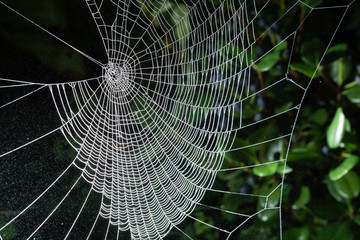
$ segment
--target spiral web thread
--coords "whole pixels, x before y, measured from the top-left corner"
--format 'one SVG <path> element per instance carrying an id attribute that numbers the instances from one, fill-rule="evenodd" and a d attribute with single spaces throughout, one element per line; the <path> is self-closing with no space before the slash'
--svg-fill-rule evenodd
<path id="1" fill-rule="evenodd" d="M 256 23 L 264 12 L 269 11 L 269 0 L 260 4 L 253 1 L 221 1 L 216 4 L 204 1 L 189 3 L 158 1 L 107 1 L 85 0 L 102 38 L 108 62 L 102 63 L 64 41 L 2 2 L 1 4 L 32 23 L 102 68 L 102 76 L 79 81 L 53 84 L 31 82 L 1 78 L 1 89 L 29 87 L 29 92 L 0 106 L 2 109 L 33 94 L 44 93 L 45 88 L 49 90 L 61 121 L 60 126 L 13 149 L 2 153 L 0 157 L 5 157 L 60 131 L 76 152 L 76 156 L 66 169 L 38 197 L 0 229 L 0 233 L 19 218 L 25 215 L 29 209 L 63 178 L 70 169 L 76 167 L 82 172 L 63 197 L 32 231 L 28 238 L 36 237 L 36 233 L 44 226 L 82 180 L 88 181 L 89 191 L 65 236 L 57 237 L 68 239 L 89 199 L 95 193 L 101 194 L 101 202 L 96 218 L 86 238 L 90 238 L 100 218 L 108 219 L 106 239 L 110 228 L 117 228 L 117 239 L 122 231 L 130 231 L 131 239 L 163 239 L 171 230 L 191 239 L 195 238 L 180 225 L 187 219 L 215 230 L 229 238 L 247 222 L 263 212 L 271 210 L 278 212 L 281 239 L 281 199 L 283 192 L 285 170 L 278 184 L 264 194 L 237 192 L 216 188 L 217 174 L 225 176 L 234 172 L 250 172 L 256 167 L 282 163 L 285 169 L 290 142 L 302 100 L 311 81 L 297 83 L 288 75 L 298 31 L 313 12 L 335 8 L 344 8 L 344 15 L 339 19 L 338 28 L 350 5 L 313 8 L 301 1 L 294 1 L 279 19 L 275 19 L 260 35 L 256 35 Z M 300 97 L 294 97 L 292 105 L 277 113 L 262 118 L 243 116 L 243 111 L 250 102 L 275 89 L 285 89 L 290 85 L 296 88 Z M 289 56 L 288 67 L 277 81 L 268 83 L 257 89 L 250 88 L 254 80 L 253 69 L 265 56 L 281 47 L 284 43 L 288 43 Z M 274 48 L 259 56 L 254 56 L 254 48 L 261 37 L 276 25 L 286 21 L 291 12 L 300 6 L 307 8 L 307 14 L 299 25 L 285 34 L 286 38 L 280 39 Z M 240 155 L 247 149 L 264 147 L 284 142 L 283 151 L 279 158 L 269 157 L 254 165 L 245 161 L 235 166 L 224 163 L 224 155 L 231 153 Z M 240 209 L 230 209 L 201 202 L 206 193 L 234 196 L 240 199 L 264 199 L 264 205 L 252 212 L 244 212 Z M 229 214 L 237 217 L 237 224 L 230 229 L 225 226 L 217 226 L 193 214 L 196 208 L 213 211 L 217 214 Z M 234 140 L 238 137 L 249 136 L 259 127 L 274 120 L 284 127 L 277 134 L 239 144 Z M 107 9 L 115 10 L 112 20 L 103 16 Z M 269 200 L 277 191 L 279 200 L 275 206 Z M 170 21 L 167 15 L 173 16 Z"/>

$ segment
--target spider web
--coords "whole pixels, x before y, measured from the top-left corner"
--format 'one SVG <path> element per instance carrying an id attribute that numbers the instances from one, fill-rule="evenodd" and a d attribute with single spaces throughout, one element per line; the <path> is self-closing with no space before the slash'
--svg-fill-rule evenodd
<path id="1" fill-rule="evenodd" d="M 0 107 L 4 112 L 34 96 L 51 96 L 60 124 L 49 130 L 40 129 L 29 138 L 15 139 L 8 138 L 0 154 L 2 165 L 19 158 L 37 144 L 46 145 L 53 138 L 64 138 L 74 151 L 74 157 L 64 166 L 50 170 L 52 182 L 39 182 L 41 193 L 19 201 L 26 201 L 26 206 L 21 211 L 8 214 L 8 221 L 0 229 L 0 236 L 14 225 L 23 226 L 21 238 L 28 239 L 55 234 L 56 238 L 71 238 L 72 233 L 82 231 L 84 239 L 101 237 L 118 239 L 125 236 L 134 239 L 186 238 L 195 239 L 210 231 L 215 239 L 236 238 L 256 217 L 265 221 L 269 214 L 277 215 L 278 237 L 282 238 L 281 210 L 287 159 L 292 135 L 301 105 L 312 78 L 292 79 L 290 67 L 298 35 L 312 15 L 320 11 L 344 10 L 333 30 L 335 34 L 350 5 L 313 7 L 302 1 L 289 1 L 280 18 L 267 20 L 270 24 L 259 24 L 272 9 L 270 1 L 206 1 L 194 2 L 142 1 L 107 1 L 85 0 L 98 29 L 108 62 L 103 63 L 56 36 L 3 2 L 1 4 L 78 53 L 101 69 L 101 75 L 80 81 L 55 83 L 43 83 L 1 78 L 1 91 L 18 91 L 18 95 L 10 94 L 8 99 L 4 98 Z M 278 69 L 278 79 L 270 83 L 259 74 L 262 61 L 275 52 L 289 56 L 283 69 Z M 281 171 L 271 188 L 259 189 L 243 189 L 241 183 L 255 179 L 255 173 L 260 169 L 277 168 Z M 301 6 L 307 11 L 299 23 L 278 34 L 275 45 L 259 53 L 257 47 L 264 36 L 288 23 Z M 62 210 L 80 198 L 83 203 L 65 217 Z M 255 102 L 263 102 L 262 116 L 256 110 L 252 116 L 248 110 Z M 274 98 L 279 106 L 267 105 L 268 98 Z M 30 225 L 26 218 L 35 215 L 35 222 Z M 287 97 L 291 97 L 291 105 L 282 106 Z M 322 60 L 322 55 L 314 69 L 314 75 Z M 193 224 L 205 232 L 190 229 Z M 266 181 L 267 176 L 263 176 L 256 181 Z M 323 50 L 324 54 L 332 42 L 328 43 Z M 56 230 L 60 220 L 62 230 Z M 281 95 L 284 90 L 294 93 Z M 46 160 L 51 166 L 51 159 Z"/>

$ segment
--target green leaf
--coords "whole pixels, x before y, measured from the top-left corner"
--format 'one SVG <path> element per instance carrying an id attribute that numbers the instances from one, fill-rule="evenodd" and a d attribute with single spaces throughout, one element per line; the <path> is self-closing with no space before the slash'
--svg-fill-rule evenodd
<path id="1" fill-rule="evenodd" d="M 280 201 L 281 193 L 281 186 L 279 186 L 274 190 L 273 191 L 268 198 L 267 207 L 268 208 L 277 207 Z"/>
<path id="2" fill-rule="evenodd" d="M 259 198 L 258 203 L 258 210 L 260 210 L 264 208 L 270 208 L 278 206 L 278 205 L 280 201 L 281 191 L 281 186 L 275 184 L 270 186 L 266 183 L 264 183 L 261 187 L 259 193 L 259 194 L 264 196 L 269 195 L 267 198 L 263 197 L 264 198 Z"/>
<path id="3" fill-rule="evenodd" d="M 350 133 L 351 131 L 351 124 L 349 120 L 350 119 L 345 119 L 345 131 Z"/>
<path id="4" fill-rule="evenodd" d="M 328 118 L 328 114 L 326 110 L 327 109 L 322 108 L 315 111 L 311 116 L 310 114 L 309 121 L 319 124 L 320 125 L 326 124 L 324 123 L 326 122 Z"/>
<path id="5" fill-rule="evenodd" d="M 293 102 L 286 102 L 286 103 L 280 106 L 275 108 L 275 114 L 277 114 L 289 109 L 290 108 L 293 106 Z"/>
<path id="6" fill-rule="evenodd" d="M 339 58 L 345 55 L 346 50 L 347 52 L 348 46 L 346 43 L 341 43 L 336 45 L 335 45 L 329 48 L 327 52 L 326 53 L 326 58 L 328 62 L 330 62 L 334 61 Z"/>
<path id="7" fill-rule="evenodd" d="M 281 139 L 270 144 L 269 148 L 266 154 L 266 157 L 267 161 L 272 161 L 281 159 L 281 155 L 284 149 L 284 145 Z"/>
<path id="8" fill-rule="evenodd" d="M 249 142 L 254 142 L 259 140 L 260 139 L 268 139 L 270 135 L 271 136 L 275 136 L 279 131 L 278 127 L 280 127 L 274 122 L 270 122 L 270 123 L 264 126 L 258 128 L 250 134 L 251 135 L 247 138 Z M 267 156 L 266 160 L 269 161 L 274 160 L 278 160 L 278 158 L 276 159 L 269 157 L 269 151 L 267 151 Z M 263 147 L 258 146 L 257 150 L 263 149 L 260 151 L 263 151 L 267 149 Z M 273 143 L 272 143 L 270 148 L 269 149 L 274 147 L 277 144 Z M 243 118 L 245 114 L 245 113 L 243 110 Z M 249 106 L 251 104 L 245 104 Z M 275 153 L 280 150 L 276 150 Z M 242 108 L 245 109 L 245 106 Z M 261 162 L 265 162 L 267 161 L 263 161 Z"/>
<path id="9" fill-rule="evenodd" d="M 302 44 L 300 48 L 301 59 L 302 59 L 304 63 L 311 66 L 316 65 L 318 65 L 320 61 L 322 55 L 322 51 L 324 47 L 323 45 L 323 41 L 320 40 L 316 38 L 309 41 L 307 41 Z"/>
<path id="10" fill-rule="evenodd" d="M 310 200 L 311 196 L 310 192 L 309 187 L 305 186 L 302 186 L 301 189 L 300 195 L 299 197 L 292 206 L 293 209 L 297 210 L 305 207 L 306 205 Z"/>
<path id="11" fill-rule="evenodd" d="M 265 183 L 266 184 L 263 184 L 260 190 L 259 194 L 264 195 L 270 195 L 266 198 L 260 198 L 258 201 L 257 208 L 259 211 L 266 208 L 273 208 L 278 206 L 280 201 L 281 191 L 281 186 L 279 186 L 279 185 L 275 187 L 275 185 L 270 186 Z M 265 222 L 270 220 L 279 215 L 277 214 L 279 213 L 277 209 L 268 209 L 266 210 L 261 212 L 256 216 L 260 219 Z"/>
<path id="12" fill-rule="evenodd" d="M 289 162 L 298 161 L 305 161 L 314 160 L 312 161 L 320 160 L 322 157 L 319 153 L 311 151 L 310 151 L 306 148 L 302 148 L 298 147 L 291 150 L 288 156 L 288 160 Z"/>
<path id="13" fill-rule="evenodd" d="M 341 178 L 335 181 L 334 182 L 334 189 L 337 193 L 337 194 L 346 199 L 351 199 L 355 198 L 359 196 L 360 190 L 360 179 L 358 175 L 354 172 L 350 171 L 345 175 Z"/>
<path id="14" fill-rule="evenodd" d="M 288 45 L 287 42 L 288 41 L 283 41 L 279 43 L 278 44 L 274 49 L 273 51 L 281 52 L 282 51 L 286 49 Z"/>
<path id="15" fill-rule="evenodd" d="M 336 222 L 334 223 L 329 225 L 323 228 L 322 229 L 318 235 L 316 239 L 317 240 L 353 240 L 354 238 L 352 231 L 351 231 L 349 222 Z"/>
<path id="16" fill-rule="evenodd" d="M 177 46 L 181 49 L 177 49 L 180 50 L 184 49 L 186 45 L 187 39 L 186 39 L 189 34 L 191 30 L 190 20 L 189 15 L 189 10 L 185 4 L 178 4 L 174 7 L 172 15 L 172 21 L 173 21 L 175 25 L 173 30 L 174 32 L 173 33 L 177 41 Z"/>
<path id="17" fill-rule="evenodd" d="M 349 100 L 350 101 L 354 103 L 360 103 L 360 86 L 358 85 L 355 86 L 350 88 L 343 91 L 343 93 Z"/>
<path id="18" fill-rule="evenodd" d="M 221 49 L 222 53 L 222 55 L 227 62 L 230 62 L 236 64 L 236 60 L 234 61 L 233 59 L 238 59 L 243 63 L 243 57 L 242 53 L 243 49 L 235 44 L 231 42 L 227 42 L 224 40 L 222 40 L 218 42 L 218 48 Z"/>
<path id="19" fill-rule="evenodd" d="M 341 195 L 339 193 L 335 187 L 335 182 L 328 179 L 326 183 L 327 185 L 328 190 L 331 196 L 339 202 L 346 203 L 347 200 Z"/>
<path id="20" fill-rule="evenodd" d="M 174 3 L 166 1 L 167 2 L 162 3 L 161 6 L 156 6 L 161 8 L 160 9 L 156 8 L 156 10 L 152 11 L 151 14 L 154 19 L 154 25 L 159 28 L 162 15 L 167 15 L 168 12 L 171 12 L 172 6 L 173 8 Z M 146 4 L 142 4 L 145 6 L 146 6 Z"/>
<path id="21" fill-rule="evenodd" d="M 225 154 L 224 158 L 226 159 L 228 164 L 232 165 L 237 167 L 242 166 L 241 164 L 243 160 L 246 161 L 244 160 L 250 161 L 255 163 L 257 161 L 257 157 L 255 152 L 253 149 L 249 148 L 244 148 L 246 149 L 242 149 L 235 151 L 227 151 Z M 240 148 L 249 144 L 249 141 L 244 140 L 237 137 L 234 140 L 233 144 L 233 148 Z M 221 150 L 223 146 L 219 145 L 219 147 Z M 231 140 L 232 142 L 232 137 Z"/>
<path id="22" fill-rule="evenodd" d="M 358 216 L 355 216 L 354 220 L 357 225 L 360 225 L 360 215 L 356 215 Z"/>
<path id="23" fill-rule="evenodd" d="M 276 173 L 279 163 L 280 162 L 273 162 L 275 163 L 271 163 L 254 167 L 253 170 L 254 174 L 258 176 L 263 177 L 270 176 Z"/>
<path id="24" fill-rule="evenodd" d="M 359 159 L 359 157 L 355 156 L 351 156 L 347 158 L 337 167 L 329 172 L 329 178 L 333 181 L 337 180 L 341 178 L 345 175 L 358 163 Z"/>
<path id="25" fill-rule="evenodd" d="M 263 177 L 270 176 L 276 173 L 279 165 L 279 162 L 275 162 L 271 163 L 273 161 L 279 160 L 279 157 L 281 160 L 281 155 L 283 151 L 283 142 L 279 140 L 274 142 L 270 145 L 268 150 L 267 150 L 265 158 L 267 162 L 266 164 L 254 167 L 253 170 L 254 174 L 258 176 Z"/>
<path id="26" fill-rule="evenodd" d="M 0 239 L 9 240 L 15 239 L 15 238 L 17 234 L 17 229 L 15 224 L 13 223 L 12 223 L 9 225 L 1 231 L 0 238 Z M 0 226 L 4 226 L 7 222 L 2 216 L 0 219 Z"/>
<path id="27" fill-rule="evenodd" d="M 262 211 L 256 216 L 262 221 L 265 222 L 273 220 L 275 217 L 279 216 L 279 211 L 275 209 L 266 209 Z"/>
<path id="28" fill-rule="evenodd" d="M 326 133 L 327 141 L 328 146 L 333 149 L 338 147 L 340 144 L 342 140 L 345 130 L 345 119 L 346 119 L 341 107 L 339 107 L 336 112 L 334 117 L 328 128 Z"/>
<path id="29" fill-rule="evenodd" d="M 339 85 L 342 85 L 344 81 L 348 78 L 351 72 L 352 63 L 350 58 L 345 59 L 345 60 L 342 58 L 338 58 L 337 60 L 333 61 L 330 65 L 330 75 L 333 81 Z"/>
<path id="30" fill-rule="evenodd" d="M 238 180 L 241 175 L 243 173 L 240 168 L 239 170 L 234 171 L 231 173 L 229 173 L 219 172 L 217 176 L 218 178 L 224 181 L 228 181 L 226 182 L 233 180 Z M 238 182 L 240 181 L 236 181 Z"/>
<path id="31" fill-rule="evenodd" d="M 280 59 L 280 53 L 277 51 L 273 51 L 267 54 L 263 57 L 260 60 L 255 66 L 254 64 L 255 69 L 260 70 L 258 71 L 264 72 L 270 70 L 273 66 L 277 64 L 277 63 Z"/>
<path id="32" fill-rule="evenodd" d="M 344 204 L 339 204 L 338 202 L 334 201 L 331 199 L 325 199 L 318 197 L 316 198 L 314 197 L 308 207 L 314 215 L 322 219 L 326 220 L 333 221 L 342 217 L 344 217 L 348 216 L 348 210 L 346 205 Z M 331 209 L 331 211 L 328 210 Z"/>
<path id="33" fill-rule="evenodd" d="M 293 171 L 293 169 L 289 166 L 286 164 L 286 165 L 284 164 L 279 164 L 279 165 L 276 172 L 281 175 L 289 173 Z M 285 165 L 285 167 L 283 166 Z"/>
<path id="34" fill-rule="evenodd" d="M 329 55 L 329 54 L 338 53 L 342 53 L 346 52 L 346 51 L 348 47 L 349 46 L 345 43 L 340 43 L 338 44 L 337 44 L 329 48 L 326 54 Z"/>
<path id="35" fill-rule="evenodd" d="M 200 235 L 205 237 L 207 239 L 212 238 L 210 237 L 218 238 L 218 232 L 214 232 L 214 229 L 209 226 L 209 225 L 215 225 L 214 219 L 210 216 L 204 214 L 206 213 L 200 211 L 195 213 L 195 217 L 201 221 L 210 224 L 208 225 L 206 225 L 198 221 L 194 222 L 195 231 L 196 235 Z"/>
<path id="36" fill-rule="evenodd" d="M 300 227 L 298 228 L 292 228 L 286 231 L 285 232 L 283 238 L 285 240 L 306 240 L 309 238 L 310 232 L 308 228 L 304 227 Z"/>
<path id="37" fill-rule="evenodd" d="M 314 75 L 314 78 L 316 78 L 320 76 L 320 74 L 317 70 L 315 65 L 310 65 L 302 63 L 293 63 L 295 64 L 291 64 L 290 67 L 291 69 L 301 73 L 310 78 L 312 78 Z M 316 74 L 315 72 L 316 70 Z"/>
<path id="38" fill-rule="evenodd" d="M 287 47 L 287 41 L 283 41 L 279 43 L 271 50 L 265 55 L 255 64 L 254 63 L 254 68 L 262 72 L 265 72 L 269 70 L 274 66 L 277 64 L 280 59 L 281 55 L 281 51 L 285 50 Z"/>

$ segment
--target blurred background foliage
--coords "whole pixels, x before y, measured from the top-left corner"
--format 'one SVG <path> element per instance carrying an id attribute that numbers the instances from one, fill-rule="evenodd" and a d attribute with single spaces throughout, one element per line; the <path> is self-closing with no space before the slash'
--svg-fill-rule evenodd
<path id="1" fill-rule="evenodd" d="M 283 239 L 300 240 L 344 240 L 360 239 L 360 165 L 359 161 L 360 121 L 360 5 L 356 1 L 348 12 L 322 62 L 320 60 L 345 9 L 335 9 L 330 12 L 320 11 L 312 14 L 308 24 L 299 30 L 295 44 L 289 72 L 289 76 L 297 82 L 306 82 L 313 77 L 311 86 L 305 97 L 295 129 L 288 155 L 287 167 L 280 163 L 264 165 L 247 170 L 249 174 L 245 175 L 239 171 L 229 174 L 218 173 L 220 184 L 225 183 L 224 189 L 246 193 L 267 194 L 274 191 L 267 203 L 263 198 L 252 200 L 255 207 L 261 209 L 267 204 L 274 207 L 279 205 L 281 190 L 275 188 L 285 173 L 284 191 L 282 197 L 282 217 Z M 0 5 L 0 24 L 1 77 L 28 80 L 36 79 L 40 82 L 54 82 L 69 81 L 100 75 L 101 71 L 78 54 L 6 9 Z M 105 58 L 100 38 L 83 1 L 42 0 L 44 1 L 12 1 L 11 6 L 53 33 L 78 48 L 105 63 Z M 271 10 L 258 17 L 255 23 L 258 36 L 267 29 L 254 46 L 254 56 L 259 56 L 277 46 L 253 66 L 252 73 L 257 82 L 251 84 L 252 92 L 257 90 L 279 78 L 288 65 L 291 46 L 291 42 L 278 43 L 287 37 L 287 29 L 300 24 L 310 9 L 300 5 L 287 17 L 287 21 L 281 25 L 273 24 L 275 20 L 280 18 L 291 4 L 283 0 L 275 0 L 270 2 Z M 249 101 L 243 113 L 244 121 L 253 121 L 280 112 L 293 104 L 293 99 L 298 97 L 295 88 L 287 88 L 280 92 L 267 92 L 265 96 L 257 96 Z M 257 215 L 241 232 L 238 239 L 278 239 L 279 217 L 275 211 L 267 211 Z M 278 141 L 264 149 L 254 149 L 225 155 L 225 166 L 241 166 L 243 160 L 249 163 L 261 163 L 261 155 L 270 161 L 286 157 L 286 142 Z M 174 34 L 179 40 L 191 29 L 185 5 L 167 2 L 159 7 L 165 11 L 172 9 L 166 16 L 175 27 L 182 14 L 181 29 L 174 28 Z M 199 239 L 221 239 L 220 233 L 196 221 L 184 227 L 186 232 L 199 236 Z M 65 159 L 71 159 L 74 154 L 59 138 L 52 141 L 52 156 L 58 166 Z M 252 138 L 260 139 L 264 133 L 270 135 L 271 131 L 279 132 L 280 126 L 275 123 L 260 128 L 249 135 L 249 139 L 236 137 L 235 145 L 249 144 Z M 218 199 L 220 205 L 233 209 L 246 208 L 249 204 L 226 197 Z M 19 239 L 20 226 L 12 223 L 2 235 L 3 239 Z M 195 215 L 198 219 L 217 226 L 221 225 L 217 216 L 206 215 L 201 211 L 195 211 Z M 0 225 L 12 214 L 4 208 L 11 206 L 4 204 L 0 212 Z M 325 6 L 336 1 L 308 0 L 306 3 L 312 6 Z M 160 27 L 160 22 L 156 20 L 158 16 L 144 8 L 148 17 L 155 18 L 154 24 Z M 37 166 L 38 170 L 32 173 L 41 177 L 44 166 Z M 231 216 L 226 216 L 227 224 L 237 226 Z M 173 45 L 166 39 L 162 42 L 171 49 Z M 206 195 L 204 202 L 212 202 L 211 195 Z M 170 235 L 170 239 L 184 237 L 176 234 Z M 231 46 L 240 51 L 242 46 Z M 34 116 L 34 123 L 41 117 Z M 33 6 L 41 2 L 40 8 Z M 337 1 L 346 5 L 347 1 Z M 215 5 L 220 3 L 213 1 Z"/>

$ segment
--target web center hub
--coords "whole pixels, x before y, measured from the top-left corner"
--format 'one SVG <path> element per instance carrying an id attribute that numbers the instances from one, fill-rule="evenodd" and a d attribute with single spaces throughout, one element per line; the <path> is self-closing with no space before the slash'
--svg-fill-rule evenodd
<path id="1" fill-rule="evenodd" d="M 121 64 L 111 63 L 111 62 L 105 66 L 103 71 L 103 75 L 107 85 L 112 92 L 123 92 L 121 93 L 127 92 L 131 88 L 133 75 L 131 67 L 126 63 Z"/>

